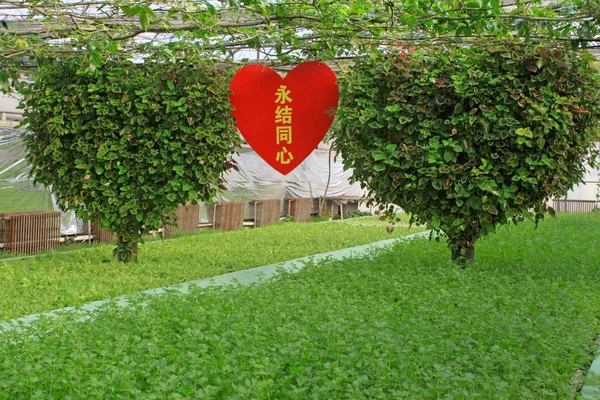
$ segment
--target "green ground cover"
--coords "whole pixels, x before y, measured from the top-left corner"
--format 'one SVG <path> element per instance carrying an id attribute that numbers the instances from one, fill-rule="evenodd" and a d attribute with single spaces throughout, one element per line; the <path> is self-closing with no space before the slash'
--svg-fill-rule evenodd
<path id="1" fill-rule="evenodd" d="M 140 247 L 140 263 L 126 264 L 115 262 L 112 253 L 114 245 L 93 246 L 76 252 L 54 252 L 45 257 L 31 258 L 15 261 L 0 261 L 0 321 L 7 319 L 117 296 L 123 294 L 222 274 L 334 250 L 363 244 L 420 231 L 414 227 L 409 230 L 406 226 L 398 226 L 390 236 L 385 229 L 386 224 L 375 217 L 325 223 L 306 224 L 298 223 L 275 224 L 255 229 L 243 229 L 227 232 L 209 230 L 180 236 L 169 240 L 150 242 Z"/>
<path id="2" fill-rule="evenodd" d="M 591 215 L 560 215 L 558 219 L 544 221 L 536 231 L 530 222 L 486 238 L 478 245 L 475 264 L 463 269 L 448 261 L 448 251 L 444 244 L 420 239 L 364 259 L 310 265 L 296 274 L 281 273 L 279 279 L 245 287 L 199 289 L 188 295 L 173 293 L 156 297 L 139 296 L 133 309 L 123 310 L 110 305 L 88 322 L 72 317 L 42 321 L 23 332 L 10 331 L 0 338 L 0 398 L 56 398 L 357 399 L 573 399 L 572 376 L 592 360 L 593 340 L 600 333 L 598 312 L 600 305 L 599 214 Z"/>

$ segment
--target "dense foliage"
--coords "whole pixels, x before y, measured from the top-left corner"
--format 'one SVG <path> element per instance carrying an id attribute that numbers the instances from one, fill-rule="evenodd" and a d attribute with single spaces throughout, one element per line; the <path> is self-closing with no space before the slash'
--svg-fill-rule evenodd
<path id="1" fill-rule="evenodd" d="M 465 269 L 453 267 L 442 244 L 419 239 L 370 258 L 308 266 L 297 274 L 285 273 L 275 282 L 225 291 L 209 290 L 139 299 L 134 310 L 108 309 L 87 321 L 76 315 L 38 323 L 23 332 L 0 333 L 0 399 L 95 398 L 226 399 L 520 399 L 572 399 L 576 388 L 569 383 L 577 370 L 589 365 L 599 332 L 598 236 L 600 232 L 600 215 L 562 215 L 535 230 L 532 222 L 484 239 L 478 248 L 482 256 L 476 267 Z"/>
<path id="2" fill-rule="evenodd" d="M 600 82 L 591 56 L 559 49 L 508 44 L 494 47 L 482 46 L 458 47 L 441 51 L 427 50 L 387 54 L 360 61 L 340 79 L 341 97 L 337 119 L 339 128 L 334 132 L 335 147 L 344 158 L 345 166 L 354 169 L 353 179 L 361 182 L 377 202 L 398 205 L 411 214 L 411 222 L 422 223 L 447 235 L 454 258 L 473 257 L 473 245 L 478 238 L 511 221 L 516 223 L 524 217 L 542 218 L 546 210 L 545 202 L 549 197 L 560 196 L 583 178 L 587 162 L 594 165 L 598 153 L 594 146 L 600 113 Z"/>
<path id="3" fill-rule="evenodd" d="M 64 248 L 65 253 L 53 252 L 45 256 L 2 262 L 7 258 L 13 258 L 14 254 L 0 255 L 0 278 L 0 294 L 0 321 L 52 310 L 157 287 L 210 277 L 246 269 L 401 236 L 420 231 L 406 226 L 397 227 L 391 235 L 385 232 L 386 224 L 374 217 L 331 223 L 301 223 L 273 224 L 255 229 L 241 229 L 233 231 L 207 230 L 174 238 L 166 241 L 147 241 L 143 249 L 144 255 L 137 264 L 109 263 L 111 245 L 92 246 L 82 245 L 80 250 L 73 252 L 74 245 Z"/>
<path id="4" fill-rule="evenodd" d="M 24 138 L 36 181 L 51 186 L 61 208 L 75 210 L 80 217 L 100 220 L 100 225 L 119 235 L 121 242 L 136 243 L 142 232 L 165 226 L 177 205 L 194 199 L 209 200 L 214 196 L 223 180 L 223 173 L 234 166 L 231 159 L 235 146 L 241 143 L 231 116 L 228 98 L 228 76 L 214 66 L 212 62 L 197 56 L 190 47 L 186 52 L 156 52 L 144 60 L 143 64 L 136 64 L 125 58 L 111 57 L 97 67 L 84 58 L 50 61 L 40 67 L 34 81 L 24 92 L 25 120 L 29 133 Z M 124 251 L 126 259 L 131 252 Z"/>

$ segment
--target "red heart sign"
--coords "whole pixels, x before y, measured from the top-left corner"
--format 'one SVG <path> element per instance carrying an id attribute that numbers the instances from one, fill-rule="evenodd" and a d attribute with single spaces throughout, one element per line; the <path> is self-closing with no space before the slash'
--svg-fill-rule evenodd
<path id="1" fill-rule="evenodd" d="M 267 66 L 256 64 L 245 66 L 236 73 L 230 85 L 230 101 L 234 108 L 233 115 L 237 121 L 237 126 L 247 143 L 271 166 L 285 176 L 298 166 L 317 146 L 327 132 L 333 120 L 333 114 L 338 103 L 338 88 L 335 75 L 331 69 L 323 63 L 311 61 L 303 63 L 297 66 L 283 78 Z"/>

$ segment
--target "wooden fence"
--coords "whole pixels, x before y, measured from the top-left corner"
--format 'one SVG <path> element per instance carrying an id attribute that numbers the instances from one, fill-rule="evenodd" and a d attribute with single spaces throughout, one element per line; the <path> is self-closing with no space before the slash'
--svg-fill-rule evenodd
<path id="1" fill-rule="evenodd" d="M 227 231 L 237 229 L 243 227 L 245 202 L 218 202 L 213 206 L 207 207 L 207 211 L 209 222 L 213 223 L 213 228 Z"/>
<path id="2" fill-rule="evenodd" d="M 99 221 L 95 220 L 92 224 L 92 233 L 94 242 L 99 243 L 112 243 L 116 242 L 118 236 L 114 233 L 112 234 L 107 232 L 106 228 L 100 229 L 99 226 Z"/>
<path id="3" fill-rule="evenodd" d="M 250 215 L 253 219 L 254 223 L 254 227 L 259 227 L 274 222 L 278 222 L 280 218 L 281 206 L 281 201 L 278 199 L 271 199 L 269 200 L 254 200 L 249 202 L 250 210 Z"/>
<path id="4" fill-rule="evenodd" d="M 176 213 L 177 217 L 177 231 L 193 231 L 199 229 L 199 207 L 198 203 L 193 205 L 180 205 Z"/>
<path id="5" fill-rule="evenodd" d="M 177 223 L 176 227 L 172 226 L 168 226 L 162 229 L 162 237 L 166 239 L 172 237 L 173 233 L 178 232 L 190 231 L 194 231 L 199 229 L 199 213 L 200 209 L 198 203 L 193 205 L 179 205 L 176 214 L 177 219 Z"/>
<path id="6" fill-rule="evenodd" d="M 4 245 L 4 250 L 16 253 L 29 254 L 35 254 L 41 251 L 54 249 L 58 248 L 60 241 L 60 212 L 25 212 L 21 213 L 6 213 L 0 214 L 0 240 Z"/>
<path id="7" fill-rule="evenodd" d="M 285 198 L 284 201 L 284 208 L 283 215 L 291 215 L 294 219 L 294 221 L 301 222 L 306 222 L 310 221 L 311 207 L 312 207 L 313 199 L 309 198 Z"/>
<path id="8" fill-rule="evenodd" d="M 557 199 L 552 199 L 551 204 L 550 204 L 556 212 L 567 212 L 571 213 L 584 212 L 591 212 L 595 209 L 600 208 L 600 204 L 599 201 L 593 200 L 579 200 Z"/>

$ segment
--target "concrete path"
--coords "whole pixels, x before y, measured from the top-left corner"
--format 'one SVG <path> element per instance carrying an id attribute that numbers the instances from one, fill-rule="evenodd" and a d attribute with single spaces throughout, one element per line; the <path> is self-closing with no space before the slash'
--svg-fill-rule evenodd
<path id="1" fill-rule="evenodd" d="M 580 393 L 580 400 L 600 400 L 600 347 L 597 351 L 597 356 L 590 367 L 586 379 L 584 380 L 584 384 Z"/>

